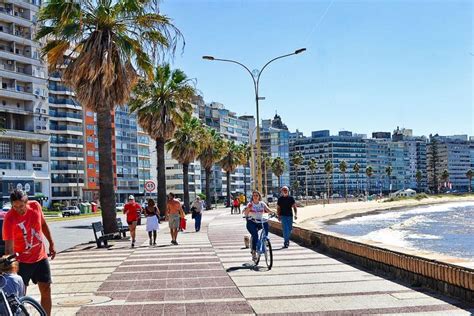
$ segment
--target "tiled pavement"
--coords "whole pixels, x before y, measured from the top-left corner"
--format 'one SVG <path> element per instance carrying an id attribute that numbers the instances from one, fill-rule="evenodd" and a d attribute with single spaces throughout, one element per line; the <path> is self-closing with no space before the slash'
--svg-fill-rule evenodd
<path id="1" fill-rule="evenodd" d="M 129 242 L 117 241 L 109 250 L 95 249 L 94 244 L 79 246 L 59 255 L 52 263 L 54 303 L 53 312 L 57 315 L 159 315 L 284 314 L 351 315 L 360 314 L 470 315 L 474 310 L 474 306 L 462 305 L 451 299 L 444 298 L 425 292 L 420 292 L 374 275 L 337 260 L 303 247 L 293 244 L 287 249 L 281 249 L 281 237 L 271 236 L 274 252 L 274 266 L 272 270 L 254 269 L 250 262 L 249 250 L 243 248 L 243 237 L 246 233 L 243 218 L 223 210 L 206 212 L 203 217 L 203 227 L 200 233 L 189 232 L 178 235 L 179 246 L 169 246 L 170 237 L 166 227 L 158 234 L 158 247 L 149 247 L 143 227 L 140 227 L 138 242 L 141 246 L 131 250 Z M 192 221 L 188 221 L 188 231 L 192 231 Z M 33 287 L 29 294 L 37 294 Z"/>

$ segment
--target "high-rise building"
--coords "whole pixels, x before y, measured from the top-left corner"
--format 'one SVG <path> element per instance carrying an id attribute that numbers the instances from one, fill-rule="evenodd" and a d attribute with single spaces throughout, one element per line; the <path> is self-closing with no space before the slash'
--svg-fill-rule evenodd
<path id="1" fill-rule="evenodd" d="M 264 176 L 264 185 L 267 189 L 267 195 L 278 195 L 279 191 L 279 185 L 284 186 L 290 186 L 290 176 L 289 169 L 290 165 L 289 152 L 289 145 L 290 133 L 286 125 L 282 121 L 280 116 L 276 114 L 273 119 L 262 120 L 261 138 L 262 150 L 263 153 L 274 159 L 278 157 L 282 158 L 285 163 L 285 170 L 279 180 L 273 172 L 271 166 L 268 166 L 266 172 L 266 177 Z M 265 184 L 265 179 L 267 180 Z"/>
<path id="2" fill-rule="evenodd" d="M 237 116 L 237 114 L 225 108 L 222 103 L 212 102 L 208 104 L 203 103 L 199 104 L 199 118 L 208 126 L 215 129 L 218 132 L 226 139 L 234 141 L 238 144 L 248 144 L 253 136 L 252 134 L 255 129 L 255 121 L 253 117 L 247 116 Z M 251 186 L 251 182 L 250 168 L 246 166 L 239 166 L 231 176 L 231 194 L 249 192 Z M 226 173 L 217 165 L 212 169 L 211 190 L 211 194 L 213 194 L 213 200 L 223 200 L 226 196 L 227 185 L 226 180 Z M 203 188 L 205 185 L 205 173 L 203 170 L 201 179 Z"/>
<path id="3" fill-rule="evenodd" d="M 367 155 L 366 144 L 361 137 L 354 137 L 351 132 L 345 131 L 336 136 L 331 136 L 328 130 L 312 132 L 312 137 L 300 138 L 290 145 L 290 153 L 301 152 L 304 158 L 304 163 L 296 168 L 290 160 L 290 181 L 292 185 L 298 180 L 300 194 L 306 191 L 306 187 L 309 195 L 319 195 L 327 192 L 327 183 L 329 182 L 330 194 L 337 193 L 343 196 L 346 185 L 349 194 L 354 194 L 365 191 L 366 178 L 365 175 L 365 169 L 367 165 Z M 312 158 L 316 159 L 317 165 L 317 169 L 314 173 L 308 167 L 309 162 Z M 331 161 L 334 170 L 328 175 L 324 168 L 326 161 Z M 347 169 L 345 175 L 339 170 L 339 163 L 344 160 L 347 164 Z M 353 169 L 355 162 L 359 164 L 360 170 L 357 174 Z"/>
<path id="4" fill-rule="evenodd" d="M 14 188 L 21 188 L 27 191 L 31 198 L 43 199 L 51 197 L 51 189 L 49 155 L 49 110 L 47 84 L 47 73 L 46 66 L 40 58 L 40 49 L 39 44 L 33 40 L 40 3 L 36 1 L 5 0 L 0 5 L 0 79 L 1 83 L 0 96 L 0 126 L 6 131 L 0 134 L 0 177 L 2 184 L 2 200 L 8 199 L 9 193 Z"/>
<path id="5" fill-rule="evenodd" d="M 466 135 L 445 136 L 434 135 L 430 137 L 430 141 L 427 147 L 427 168 L 429 188 L 433 191 L 445 191 L 454 190 L 462 192 L 468 191 L 468 179 L 465 174 L 471 168 L 471 161 L 470 144 Z M 442 177 L 444 170 L 448 170 L 448 180 Z M 437 183 L 438 188 L 435 187 Z"/>
<path id="6" fill-rule="evenodd" d="M 84 158 L 84 133 L 83 118 L 84 114 L 81 105 L 75 100 L 73 91 L 72 91 L 62 83 L 59 72 L 50 73 L 48 86 L 49 94 L 50 134 L 51 132 L 50 145 L 51 183 L 52 191 L 51 199 L 53 203 L 57 202 L 64 205 L 77 205 L 82 199 L 82 190 L 84 186 L 85 173 Z"/>

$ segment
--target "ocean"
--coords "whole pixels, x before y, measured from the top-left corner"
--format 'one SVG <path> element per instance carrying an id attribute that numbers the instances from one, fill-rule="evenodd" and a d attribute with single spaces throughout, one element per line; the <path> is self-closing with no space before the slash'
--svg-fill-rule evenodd
<path id="1" fill-rule="evenodd" d="M 327 230 L 356 237 L 361 240 L 370 240 L 390 245 L 416 250 L 426 250 L 444 254 L 455 257 L 469 259 L 474 261 L 474 202 L 451 203 L 388 211 L 384 211 L 342 220 L 326 225 Z"/>

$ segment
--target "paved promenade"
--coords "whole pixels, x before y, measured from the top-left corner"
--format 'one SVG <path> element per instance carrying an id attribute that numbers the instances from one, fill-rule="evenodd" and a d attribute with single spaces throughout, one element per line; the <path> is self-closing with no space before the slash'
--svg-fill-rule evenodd
<path id="1" fill-rule="evenodd" d="M 470 315 L 474 310 L 474 306 L 470 306 L 427 292 L 421 292 L 380 277 L 306 248 L 293 244 L 287 249 L 281 249 L 282 239 L 277 236 L 271 236 L 274 247 L 274 267 L 270 272 L 263 268 L 256 270 L 252 268 L 249 250 L 243 248 L 243 237 L 246 233 L 244 220 L 238 215 L 230 215 L 230 210 L 206 211 L 203 217 L 203 227 L 199 233 L 194 233 L 193 220 L 188 220 L 188 232 L 178 235 L 179 246 L 171 246 L 166 222 L 158 237 L 158 246 L 150 248 L 143 225 L 139 229 L 137 247 L 131 250 L 129 241 L 116 241 L 110 249 L 96 249 L 95 244 L 81 245 L 60 254 L 52 261 L 53 285 L 53 312 L 57 315 L 213 315 L 231 314 L 248 315 L 258 314 L 365 315 L 369 314 L 418 315 Z M 37 295 L 37 288 L 31 287 L 30 294 Z"/>

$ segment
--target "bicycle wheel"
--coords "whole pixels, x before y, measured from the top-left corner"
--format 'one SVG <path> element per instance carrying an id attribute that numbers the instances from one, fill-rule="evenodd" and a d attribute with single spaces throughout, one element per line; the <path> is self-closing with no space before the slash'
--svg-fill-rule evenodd
<path id="1" fill-rule="evenodd" d="M 271 270 L 273 263 L 273 257 L 271 244 L 269 239 L 266 239 L 265 242 L 265 254 L 264 252 L 265 257 L 265 261 L 267 266 L 269 270 Z"/>
<path id="2" fill-rule="evenodd" d="M 40 304 L 34 299 L 30 297 L 26 296 L 25 297 L 21 297 L 19 300 L 21 304 L 19 306 L 20 311 L 19 312 L 18 310 L 16 315 L 27 316 L 46 316 L 46 313 Z"/>
<path id="3" fill-rule="evenodd" d="M 256 256 L 254 262 L 256 266 L 257 266 L 260 260 L 261 253 L 260 250 L 260 240 L 257 241 L 256 252 Z"/>

